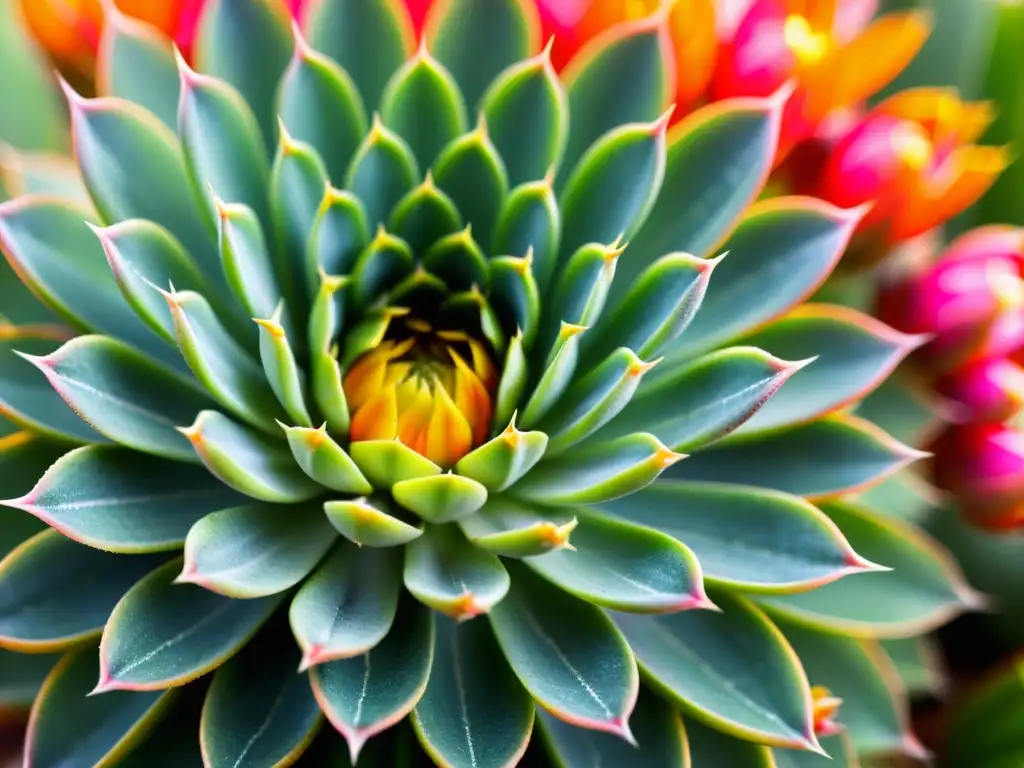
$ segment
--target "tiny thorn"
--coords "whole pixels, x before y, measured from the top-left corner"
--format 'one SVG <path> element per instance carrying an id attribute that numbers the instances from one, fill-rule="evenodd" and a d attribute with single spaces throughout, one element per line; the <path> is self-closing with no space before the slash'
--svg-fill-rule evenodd
<path id="1" fill-rule="evenodd" d="M 87 100 L 83 97 L 61 76 L 57 75 L 58 83 L 69 104 L 73 108 L 80 108 L 85 106 Z"/>
<path id="2" fill-rule="evenodd" d="M 181 572 L 172 582 L 172 584 L 193 584 L 198 583 L 197 581 L 198 571 L 194 563 L 186 560 L 184 564 Z"/>
<path id="3" fill-rule="evenodd" d="M 118 689 L 117 681 L 111 676 L 107 670 L 101 669 L 99 680 L 96 685 L 86 696 L 91 697 L 112 691 Z"/>
<path id="4" fill-rule="evenodd" d="M 356 766 L 359 755 L 368 738 L 362 731 L 354 730 L 343 734 L 348 746 L 350 754 L 350 761 L 352 766 Z"/>
<path id="5" fill-rule="evenodd" d="M 615 718 L 610 721 L 610 733 L 621 738 L 635 748 L 640 748 L 631 730 L 627 719 L 624 717 L 622 718 Z"/>
<path id="6" fill-rule="evenodd" d="M 676 109 L 676 104 L 673 103 L 668 107 L 664 113 L 651 124 L 651 131 L 653 134 L 664 133 L 666 130 Z"/>
<path id="7" fill-rule="evenodd" d="M 544 47 L 538 56 L 546 66 L 551 63 L 551 56 L 556 37 L 553 33 L 549 37 Z"/>
<path id="8" fill-rule="evenodd" d="M 797 87 L 797 83 L 796 79 L 789 79 L 781 85 L 771 94 L 767 97 L 767 101 L 774 112 L 780 113 L 793 94 Z"/>
<path id="9" fill-rule="evenodd" d="M 706 593 L 702 584 L 695 587 L 688 597 L 681 603 L 681 610 L 706 610 L 715 613 L 723 613 L 723 610 L 712 601 Z"/>
<path id="10" fill-rule="evenodd" d="M 917 738 L 913 733 L 906 733 L 901 740 L 902 750 L 906 756 L 922 761 L 926 761 L 931 758 L 931 754 Z"/>
<path id="11" fill-rule="evenodd" d="M 878 564 L 864 558 L 854 551 L 851 550 L 844 555 L 844 562 L 852 569 L 867 572 L 888 572 L 894 570 L 890 567 Z"/>
<path id="12" fill-rule="evenodd" d="M 299 673 L 307 672 L 312 667 L 318 664 L 321 660 L 322 646 L 318 645 L 312 645 L 304 651 L 303 656 L 298 669 Z"/>

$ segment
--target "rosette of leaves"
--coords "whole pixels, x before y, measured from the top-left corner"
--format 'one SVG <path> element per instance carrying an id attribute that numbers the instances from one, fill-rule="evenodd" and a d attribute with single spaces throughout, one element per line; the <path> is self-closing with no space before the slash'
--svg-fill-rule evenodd
<path id="1" fill-rule="evenodd" d="M 860 215 L 802 197 L 758 201 L 773 160 L 786 93 L 711 105 L 667 130 L 673 63 L 663 11 L 597 38 L 561 78 L 550 67 L 530 4 L 513 0 L 454 0 L 435 4 L 423 43 L 415 46 L 403 6 L 382 0 L 320 0 L 294 30 L 277 0 L 214 0 L 204 11 L 193 70 L 153 31 L 110 11 L 96 100 L 68 91 L 76 164 L 21 156 L 8 184 L 23 194 L 0 207 L 0 238 L 5 256 L 0 403 L 7 421 L 0 456 L 7 556 L 0 564 L 0 646 L 32 656 L 42 680 L 32 706 L 25 758 L 31 766 L 329 764 L 495 766 L 527 764 L 701 766 L 790 765 L 908 748 L 905 706 L 878 638 L 911 637 L 947 619 L 970 597 L 956 573 L 921 533 L 838 496 L 877 483 L 919 455 L 850 411 L 917 342 L 849 309 L 800 303 L 833 269 Z"/>

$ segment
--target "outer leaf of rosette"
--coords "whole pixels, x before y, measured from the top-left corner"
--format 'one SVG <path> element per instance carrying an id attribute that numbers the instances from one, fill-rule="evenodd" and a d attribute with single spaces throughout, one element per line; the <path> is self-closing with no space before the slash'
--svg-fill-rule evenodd
<path id="1" fill-rule="evenodd" d="M 226 331 L 203 296 L 192 291 L 162 292 L 172 314 L 176 339 L 182 355 L 195 376 L 214 399 L 235 415 L 256 427 L 270 433 L 275 432 L 272 420 L 284 414 L 267 382 L 261 367 Z"/>
<path id="2" fill-rule="evenodd" d="M 715 277 L 708 287 L 700 310 L 685 334 L 667 349 L 666 363 L 690 359 L 699 353 L 716 347 L 781 315 L 805 299 L 824 282 L 837 263 L 866 208 L 843 210 L 813 198 L 780 197 L 761 201 L 751 206 L 724 246 L 729 255 L 715 268 Z M 774 285 L 774 290 L 766 294 L 762 286 Z"/>
<path id="3" fill-rule="evenodd" d="M 370 483 L 376 488 L 390 491 L 397 482 L 441 474 L 441 468 L 397 440 L 357 441 L 349 446 L 349 452 L 353 460 Z"/>
<path id="4" fill-rule="evenodd" d="M 404 196 L 396 205 L 391 214 L 388 228 L 408 243 L 414 254 L 426 254 L 430 247 L 447 236 L 457 233 L 463 226 L 461 215 L 449 197 L 434 184 L 432 177 L 429 172 L 423 182 Z"/>
<path id="5" fill-rule="evenodd" d="M 570 176 L 559 198 L 563 219 L 563 235 L 559 260 L 562 264 L 576 249 L 590 242 L 610 243 L 620 238 L 627 241 L 639 230 L 657 200 L 665 174 L 666 132 L 671 110 L 653 122 L 625 124 L 604 135 L 590 147 Z"/>
<path id="6" fill-rule="evenodd" d="M 205 5 L 199 23 L 194 55 L 199 70 L 224 79 L 235 87 L 250 106 L 258 121 L 268 150 L 272 150 L 276 142 L 276 98 L 278 85 L 292 55 L 292 42 L 288 26 L 287 10 L 283 4 L 269 0 L 214 0 Z"/>
<path id="7" fill-rule="evenodd" d="M 497 556 L 474 546 L 455 525 L 429 525 L 423 536 L 410 543 L 406 550 L 404 573 L 404 585 L 418 600 L 458 621 L 466 620 L 487 612 L 507 594 L 510 583 L 509 576 Z"/>
<path id="8" fill-rule="evenodd" d="M 114 3 L 108 3 L 104 9 L 104 21 L 96 63 L 97 90 L 101 95 L 119 97 L 136 103 L 150 111 L 173 130 L 177 130 L 177 116 L 180 88 L 180 81 L 171 41 L 151 25 L 132 18 L 119 10 Z"/>
<path id="9" fill-rule="evenodd" d="M 637 491 L 653 482 L 669 467 L 685 457 L 669 449 L 654 436 L 646 433 L 636 433 L 605 443 L 579 449 L 541 463 L 521 480 L 513 492 L 519 497 L 540 503 L 563 504 L 594 504 L 613 500 Z"/>
<path id="10" fill-rule="evenodd" d="M 324 509 L 328 519 L 338 532 L 360 547 L 385 548 L 402 546 L 422 536 L 423 526 L 415 526 L 401 519 L 401 509 L 383 495 L 368 498 L 364 497 L 345 501 L 329 501 L 324 504 Z"/>
<path id="11" fill-rule="evenodd" d="M 633 283 L 621 301 L 603 314 L 599 322 L 583 340 L 581 356 L 585 366 L 592 364 L 612 350 L 621 347 L 633 349 L 646 360 L 656 357 L 684 332 L 699 310 L 714 269 L 721 259 L 707 260 L 698 258 L 686 253 L 670 253 L 654 261 Z M 623 258 L 618 258 L 614 269 L 619 278 L 611 283 L 612 289 L 622 280 Z M 635 255 L 632 249 L 627 249 L 630 255 L 626 260 Z"/>
<path id="12" fill-rule="evenodd" d="M 328 187 L 325 191 L 310 232 L 306 256 L 307 277 L 313 287 L 317 285 L 317 277 L 321 271 L 331 275 L 348 275 L 359 255 L 369 242 L 370 234 L 366 213 L 361 201 L 351 192 Z"/>
<path id="13" fill-rule="evenodd" d="M 312 427 L 312 420 L 306 402 L 306 379 L 304 371 L 300 369 L 291 343 L 286 330 L 282 324 L 283 302 L 268 319 L 255 319 L 260 328 L 260 355 L 266 377 L 279 402 L 284 408 L 293 423 L 306 427 Z"/>
<path id="14" fill-rule="evenodd" d="M 521 338 L 521 345 L 525 348 L 531 347 L 536 339 L 540 324 L 542 306 L 538 287 L 533 272 L 533 252 L 529 249 L 524 257 L 501 256 L 490 260 L 489 265 L 491 292 L 490 300 L 499 318 L 503 323 L 505 328 L 516 328 Z"/>
<path id="15" fill-rule="evenodd" d="M 284 442 L 238 424 L 215 411 L 203 411 L 198 416 L 194 424 L 182 430 L 207 468 L 225 484 L 252 498 L 277 503 L 289 503 L 303 501 L 322 493 L 322 487 L 301 471 Z"/>
<path id="16" fill-rule="evenodd" d="M 539 379 L 524 407 L 522 418 L 524 426 L 533 427 L 550 411 L 569 386 L 575 373 L 578 360 L 579 338 L 587 329 L 581 326 L 562 323 Z"/>
<path id="17" fill-rule="evenodd" d="M 366 108 L 371 112 L 376 110 L 387 82 L 406 60 L 413 49 L 414 39 L 411 21 L 404 5 L 394 0 L 370 0 L 366 2 L 351 2 L 347 0 L 321 0 L 311 4 L 306 13 L 303 26 L 312 47 L 333 59 L 350 75 L 358 88 Z"/>
<path id="18" fill-rule="evenodd" d="M 594 441 L 610 439 L 640 431 L 649 431 L 675 450 L 689 450 L 712 443 L 733 431 L 761 407 L 803 363 L 787 363 L 753 347 L 732 347 L 704 356 L 686 365 L 679 365 L 667 375 L 658 378 L 662 366 L 670 365 L 669 361 L 662 361 L 648 374 L 638 391 L 618 416 L 595 434 Z"/>
<path id="19" fill-rule="evenodd" d="M 447 523 L 472 515 L 483 506 L 487 499 L 487 490 L 485 486 L 469 477 L 458 474 L 449 473 L 406 480 L 396 483 L 392 489 L 393 498 L 406 509 L 410 510 L 427 522 L 436 524 Z"/>
<path id="20" fill-rule="evenodd" d="M 270 317 L 282 299 L 282 293 L 278 278 L 275 273 L 275 265 L 262 224 L 253 210 L 247 206 L 215 200 L 219 222 L 219 242 L 221 259 L 228 284 L 237 300 L 245 310 L 247 323 L 253 318 Z M 175 288 L 181 289 L 189 287 L 180 285 L 175 281 Z"/>
<path id="21" fill-rule="evenodd" d="M 362 142 L 350 164 L 345 178 L 345 185 L 362 203 L 366 211 L 368 225 L 373 228 L 388 221 L 395 206 L 419 181 L 420 171 L 415 157 L 406 142 L 397 134 L 384 126 L 378 114 L 374 113 L 371 129 Z"/>
<path id="22" fill-rule="evenodd" d="M 223 285 L 223 276 L 211 230 L 204 221 L 199 199 L 194 195 L 179 141 L 172 131 L 150 113 L 133 103 L 117 99 L 83 99 L 66 87 L 75 135 L 75 157 L 95 206 L 105 221 L 111 223 L 134 218 L 149 220 L 165 227 L 180 240 L 212 285 Z"/>
<path id="23" fill-rule="evenodd" d="M 424 40 L 419 49 L 390 79 L 381 99 L 380 117 L 387 126 L 405 139 L 421 167 L 428 168 L 444 147 L 464 132 L 467 127 L 467 111 L 459 87 L 449 71 L 428 51 Z"/>
<path id="24" fill-rule="evenodd" d="M 538 343 L 541 348 L 548 348 L 556 337 L 560 324 L 570 324 L 589 328 L 599 319 L 615 274 L 617 262 L 624 250 L 616 240 L 607 244 L 595 242 L 587 243 L 579 247 L 561 266 L 560 276 L 553 291 L 547 298 L 544 305 L 547 310 L 542 318 L 542 328 Z"/>
<path id="25" fill-rule="evenodd" d="M 173 320 L 166 301 L 153 287 L 168 288 L 172 285 L 179 289 L 208 293 L 207 282 L 190 256 L 172 234 L 159 225 L 149 221 L 135 219 L 122 222 L 106 228 L 93 228 L 102 245 L 112 273 L 125 300 L 142 320 L 169 343 L 175 344 Z"/>
<path id="26" fill-rule="evenodd" d="M 366 110 L 357 88 L 349 74 L 330 58 L 312 49 L 305 41 L 299 28 L 295 24 L 293 31 L 295 46 L 294 54 L 281 82 L 278 97 L 278 109 L 283 123 L 292 136 L 314 147 L 324 162 L 329 177 L 334 184 L 341 184 L 349 164 L 368 129 Z"/>
<path id="27" fill-rule="evenodd" d="M 327 431 L 325 425 L 318 429 L 284 426 L 284 431 L 296 462 L 303 471 L 319 484 L 342 493 L 349 493 L 363 495 L 369 494 L 373 488 L 360 471 L 352 459 Z"/>
<path id="28" fill-rule="evenodd" d="M 431 170 L 435 182 L 453 201 L 467 224 L 472 226 L 478 240 L 483 243 L 491 243 L 498 216 L 509 188 L 507 172 L 503 162 L 487 133 L 486 126 L 482 117 L 475 130 L 464 134 L 447 145 L 433 163 Z"/>
<path id="29" fill-rule="evenodd" d="M 547 448 L 548 438 L 544 433 L 535 431 L 521 431 L 516 428 L 514 415 L 506 429 L 488 442 L 463 457 L 455 466 L 455 472 L 478 483 L 492 493 L 501 492 L 513 485 L 526 474 L 541 460 Z"/>
<path id="30" fill-rule="evenodd" d="M 477 514 L 459 521 L 460 527 L 474 546 L 501 557 L 520 558 L 538 556 L 561 548 L 574 549 L 570 544 L 570 537 L 578 524 L 578 519 L 569 508 L 547 507 L 504 496 L 491 497 Z"/>
<path id="31" fill-rule="evenodd" d="M 269 212 L 266 192 L 270 173 L 270 165 L 266 147 L 255 116 L 243 97 L 228 83 L 215 77 L 194 73 L 179 54 L 177 59 L 181 77 L 181 94 L 178 113 L 178 130 L 194 194 L 202 202 L 206 221 L 212 232 L 217 227 L 218 217 L 210 189 L 221 198 L 246 205 L 254 211 L 259 221 L 269 224 Z"/>
<path id="32" fill-rule="evenodd" d="M 491 253 L 500 254 L 525 254 L 533 251 L 533 272 L 540 293 L 545 293 L 553 277 L 561 238 L 561 213 L 554 193 L 552 174 L 547 173 L 542 180 L 523 183 L 512 189 L 505 199 L 496 225 Z"/>
<path id="33" fill-rule="evenodd" d="M 565 407 L 557 409 L 539 424 L 539 428 L 551 437 L 548 447 L 548 455 L 552 457 L 559 455 L 597 431 L 605 424 L 611 421 L 627 406 L 641 382 L 642 378 L 657 362 L 645 363 L 630 349 L 620 348 L 614 352 L 602 363 L 578 380 L 567 390 Z"/>
<path id="34" fill-rule="evenodd" d="M 984 599 L 968 585 L 955 561 L 928 536 L 910 524 L 881 516 L 869 509 L 850 502 L 829 502 L 820 505 L 861 555 L 892 570 L 880 570 L 837 581 L 807 593 L 766 597 L 760 600 L 769 612 L 818 632 L 866 637 L 902 638 L 921 634 L 945 623 L 966 610 L 982 608 Z"/>
<path id="35" fill-rule="evenodd" d="M 560 185 L 592 144 L 609 131 L 628 123 L 654 120 L 665 111 L 675 90 L 672 42 L 668 30 L 667 7 L 646 18 L 619 25 L 594 38 L 581 48 L 565 70 L 563 80 L 567 85 L 571 119 L 569 140 L 565 155 Z M 635 87 L 639 83 L 645 83 L 644 88 Z"/>
<path id="36" fill-rule="evenodd" d="M 480 108 L 487 122 L 492 139 L 508 170 L 510 184 L 514 186 L 541 179 L 560 162 L 568 137 L 569 118 L 567 101 L 563 87 L 551 63 L 550 44 L 538 56 L 510 65 L 490 84 L 481 101 Z"/>
<path id="37" fill-rule="evenodd" d="M 315 292 L 316 282 L 311 283 L 306 262 L 307 245 L 328 184 L 327 170 L 322 160 L 311 145 L 291 138 L 282 122 L 279 127 L 280 139 L 270 178 L 270 206 L 277 245 L 277 276 L 290 300 L 289 305 L 294 316 L 299 317 L 308 310 L 309 297 Z"/>
<path id="38" fill-rule="evenodd" d="M 538 13 L 533 3 L 523 0 L 498 0 L 485 4 L 469 0 L 442 0 L 431 8 L 428 15 L 424 39 L 434 54 L 453 74 L 465 95 L 467 105 L 472 109 L 495 78 L 508 67 L 530 56 L 538 47 L 540 28 Z"/>
<path id="39" fill-rule="evenodd" d="M 0 189 L 7 197 L 0 196 L 0 201 L 8 198 L 12 199 L 25 195 L 55 196 L 92 211 L 93 204 L 74 158 L 40 152 L 25 152 L 4 145 L 0 150 Z"/>
<path id="40" fill-rule="evenodd" d="M 714 103 L 694 112 L 669 131 L 665 176 L 660 195 L 646 222 L 631 240 L 631 250 L 619 266 L 619 277 L 612 289 L 612 301 L 617 304 L 652 261 L 667 253 L 682 252 L 704 257 L 721 245 L 741 217 L 761 192 L 775 159 L 782 109 L 792 89 L 788 85 L 769 98 L 743 98 Z"/>

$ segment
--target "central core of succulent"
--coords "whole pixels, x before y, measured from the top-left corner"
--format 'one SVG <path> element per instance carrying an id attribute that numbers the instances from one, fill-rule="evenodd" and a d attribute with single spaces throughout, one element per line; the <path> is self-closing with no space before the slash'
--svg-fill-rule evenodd
<path id="1" fill-rule="evenodd" d="M 493 397 L 498 381 L 498 374 L 486 345 L 461 330 L 443 330 L 424 320 L 405 314 L 390 324 L 385 338 L 377 345 L 357 358 L 343 379 L 343 386 L 351 413 L 350 435 L 352 442 L 395 439 L 442 467 L 449 467 L 487 439 L 493 412 Z"/>

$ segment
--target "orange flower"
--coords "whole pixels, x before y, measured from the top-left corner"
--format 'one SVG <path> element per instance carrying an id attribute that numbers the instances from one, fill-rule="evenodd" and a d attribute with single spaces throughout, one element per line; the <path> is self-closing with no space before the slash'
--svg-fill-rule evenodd
<path id="1" fill-rule="evenodd" d="M 829 154 L 816 193 L 827 200 L 845 208 L 874 200 L 874 206 L 861 223 L 862 231 L 872 232 L 884 245 L 904 241 L 932 229 L 975 203 L 988 189 L 1010 160 L 1007 149 L 974 145 L 992 119 L 991 107 L 986 103 L 963 103 L 951 89 L 920 88 L 904 91 L 883 102 L 846 134 Z"/>

